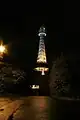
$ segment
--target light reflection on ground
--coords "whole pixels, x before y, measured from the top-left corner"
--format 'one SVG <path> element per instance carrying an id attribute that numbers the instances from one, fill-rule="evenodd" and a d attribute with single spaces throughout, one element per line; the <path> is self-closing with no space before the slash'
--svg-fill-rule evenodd
<path id="1" fill-rule="evenodd" d="M 50 97 L 38 96 L 31 96 L 27 97 L 22 97 L 20 98 L 18 97 L 14 99 L 10 99 L 9 97 L 7 98 L 0 98 L 0 109 L 4 109 L 0 111 L 0 120 L 8 120 L 10 113 L 11 115 L 13 111 L 14 111 L 13 118 L 12 120 L 67 120 L 71 118 L 71 119 L 76 118 L 74 119 L 79 118 L 80 120 L 80 101 L 63 100 L 59 100 L 51 99 Z M 13 110 L 17 109 L 16 111 Z"/>
<path id="2" fill-rule="evenodd" d="M 49 112 L 48 108 L 49 110 L 48 102 L 49 98 L 47 97 L 40 97 L 34 96 L 36 97 L 29 97 L 29 98 L 24 100 L 24 105 L 22 105 L 20 109 L 16 111 L 16 113 L 14 115 L 14 119 L 12 120 L 19 120 L 17 119 L 28 120 L 49 120 Z"/>
<path id="3" fill-rule="evenodd" d="M 2 104 L 2 107 L 1 105 L 0 110 L 1 108 L 5 110 L 1 111 L 0 112 L 0 120 L 4 120 L 4 116 L 5 116 L 5 120 L 7 120 L 8 117 L 11 111 L 15 111 L 14 110 L 18 105 L 18 108 L 14 114 L 13 116 L 13 120 L 49 120 L 49 112 L 50 104 L 49 106 L 50 100 L 50 98 L 49 97 L 37 96 L 31 96 L 33 97 L 28 97 L 20 98 L 16 100 L 12 101 L 8 98 L 0 98 L 4 100 L 0 100 L 0 105 Z M 3 101 L 4 104 L 1 103 Z"/>

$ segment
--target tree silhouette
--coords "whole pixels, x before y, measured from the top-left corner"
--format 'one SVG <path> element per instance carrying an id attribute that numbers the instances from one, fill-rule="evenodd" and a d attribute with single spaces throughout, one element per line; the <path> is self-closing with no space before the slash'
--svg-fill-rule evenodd
<path id="1" fill-rule="evenodd" d="M 23 70 L 19 69 L 12 69 L 14 68 L 10 65 L 3 65 L 0 70 L 0 93 L 6 92 L 7 85 L 14 84 L 12 85 L 18 84 L 26 79 L 26 74 Z M 6 85 L 6 83 L 7 83 L 7 84 Z"/>
<path id="2" fill-rule="evenodd" d="M 66 59 L 63 55 L 62 53 L 61 56 L 56 59 L 53 63 L 53 64 L 50 74 L 50 79 L 49 83 L 51 84 L 49 84 L 50 88 L 50 92 L 51 96 L 59 96 L 57 97 L 62 96 L 63 96 L 67 94 L 69 92 L 70 86 L 69 82 L 70 76 L 68 72 L 68 65 L 66 61 Z"/>

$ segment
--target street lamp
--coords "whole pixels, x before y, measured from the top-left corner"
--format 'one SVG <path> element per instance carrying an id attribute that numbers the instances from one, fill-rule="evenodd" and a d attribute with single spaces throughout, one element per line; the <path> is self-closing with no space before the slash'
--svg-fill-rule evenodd
<path id="1" fill-rule="evenodd" d="M 0 45 L 0 52 L 4 52 L 5 51 L 5 47 L 2 45 Z"/>
<path id="2" fill-rule="evenodd" d="M 6 48 L 2 43 L 0 46 L 0 58 L 3 58 L 3 54 L 6 53 Z"/>

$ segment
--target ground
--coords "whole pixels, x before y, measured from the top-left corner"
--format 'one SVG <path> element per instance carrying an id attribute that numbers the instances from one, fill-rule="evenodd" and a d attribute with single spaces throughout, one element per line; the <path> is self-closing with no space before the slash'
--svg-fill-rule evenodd
<path id="1" fill-rule="evenodd" d="M 79 118 L 80 118 L 80 100 L 75 100 L 77 101 L 70 99 L 51 99 L 50 97 L 44 96 L 29 96 L 24 97 L 13 97 L 15 98 L 7 97 L 0 97 L 0 120 L 64 120 L 64 119 L 66 120 L 76 118 L 74 119 Z"/>
<path id="2" fill-rule="evenodd" d="M 49 97 L 39 96 L 33 96 L 29 97 L 22 97 L 18 99 L 10 100 L 10 98 L 0 98 L 0 111 L 1 109 L 0 114 L 0 120 L 7 120 L 12 113 L 14 113 L 13 116 L 13 120 L 48 120 L 49 118 L 49 114 L 50 110 L 49 112 L 50 104 L 50 99 Z"/>

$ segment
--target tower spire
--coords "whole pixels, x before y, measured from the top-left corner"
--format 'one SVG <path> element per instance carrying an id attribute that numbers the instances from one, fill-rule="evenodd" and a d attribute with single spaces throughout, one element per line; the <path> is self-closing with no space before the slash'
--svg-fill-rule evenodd
<path id="1" fill-rule="evenodd" d="M 45 71 L 47 71 L 49 69 L 43 65 L 43 64 L 47 64 L 47 61 L 45 47 L 44 38 L 46 35 L 45 27 L 43 26 L 41 26 L 39 30 L 38 36 L 40 37 L 39 46 L 38 55 L 37 59 L 38 67 L 34 68 L 36 69 L 34 70 L 41 71 L 41 74 L 44 75 L 45 75 Z M 42 67 L 41 65 L 42 64 Z M 39 68 L 39 66 L 40 66 L 40 67 Z"/>

